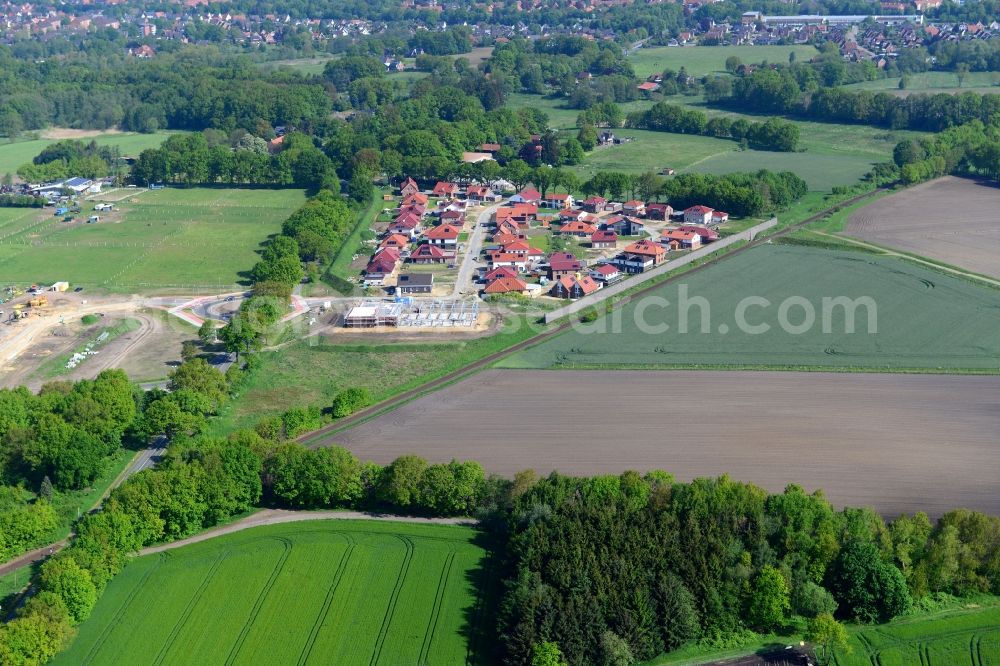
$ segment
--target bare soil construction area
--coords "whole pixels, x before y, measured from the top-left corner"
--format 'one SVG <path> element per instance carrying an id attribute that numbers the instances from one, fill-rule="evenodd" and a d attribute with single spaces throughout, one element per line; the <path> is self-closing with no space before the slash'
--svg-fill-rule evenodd
<path id="1" fill-rule="evenodd" d="M 880 199 L 854 212 L 848 220 L 845 234 L 880 245 L 924 256 L 992 277 L 1000 277 L 1000 188 L 973 180 L 953 177 L 944 177 Z"/>
<path id="2" fill-rule="evenodd" d="M 1000 514 L 1000 377 L 972 376 L 759 372 L 581 371 L 490 370 L 420 399 L 350 430 L 331 435 L 328 442 L 343 444 L 361 458 L 386 464 L 401 454 L 416 453 L 432 461 L 475 458 L 490 472 L 510 476 L 523 469 L 581 475 L 664 469 L 681 480 L 726 474 L 776 492 L 794 481 L 809 490 L 822 489 L 835 505 L 872 506 L 887 516 L 922 510 L 935 517 L 952 508 L 965 507 Z"/>

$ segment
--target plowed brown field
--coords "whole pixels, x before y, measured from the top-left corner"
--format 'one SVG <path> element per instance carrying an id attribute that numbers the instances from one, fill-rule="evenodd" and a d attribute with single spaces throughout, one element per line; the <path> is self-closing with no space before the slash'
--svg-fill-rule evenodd
<path id="1" fill-rule="evenodd" d="M 846 229 L 848 235 L 883 246 L 924 256 L 991 277 L 1000 277 L 1000 188 L 965 178 L 944 177 L 880 199 L 854 212 L 849 218 Z"/>
<path id="2" fill-rule="evenodd" d="M 1000 377 L 927 375 L 756 372 L 559 371 L 490 370 L 420 399 L 352 429 L 329 437 L 325 443 L 342 443 L 362 458 L 385 463 L 404 453 L 416 453 L 434 461 L 475 458 L 490 472 L 509 476 L 525 468 L 579 475 L 655 469 L 670 471 L 680 480 L 725 474 L 777 491 L 793 481 L 811 490 L 822 488 L 834 505 L 870 505 L 886 515 L 922 510 L 934 516 L 961 506 L 1000 514 Z"/>

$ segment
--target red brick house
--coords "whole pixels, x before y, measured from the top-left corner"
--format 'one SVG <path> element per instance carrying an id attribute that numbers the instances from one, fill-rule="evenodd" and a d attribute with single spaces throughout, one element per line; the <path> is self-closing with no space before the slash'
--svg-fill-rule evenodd
<path id="1" fill-rule="evenodd" d="M 387 248 L 378 250 L 368 263 L 365 270 L 365 283 L 371 285 L 380 285 L 386 277 L 392 274 L 396 269 L 400 260 L 400 254 L 398 250 L 391 248 Z"/>
<path id="2" fill-rule="evenodd" d="M 646 205 L 646 217 L 649 219 L 666 221 L 670 219 L 674 212 L 671 206 L 665 203 L 650 203 Z"/>
<path id="3" fill-rule="evenodd" d="M 490 281 L 484 289 L 484 294 L 488 295 L 513 293 L 526 294 L 528 290 L 527 285 L 523 280 L 517 277 L 503 276 Z"/>
<path id="4" fill-rule="evenodd" d="M 489 186 L 478 184 L 473 184 L 468 186 L 466 193 L 466 198 L 471 201 L 480 202 L 493 201 L 497 198 Z"/>
<path id="5" fill-rule="evenodd" d="M 549 258 L 549 266 L 548 277 L 554 280 L 567 275 L 572 275 L 583 270 L 583 263 L 572 254 L 565 252 L 558 253 L 553 253 Z"/>
<path id="6" fill-rule="evenodd" d="M 456 183 L 441 181 L 437 182 L 432 191 L 432 196 L 440 198 L 449 198 L 454 196 L 459 192 L 459 187 Z"/>
<path id="7" fill-rule="evenodd" d="M 599 196 L 592 196 L 583 201 L 582 205 L 585 210 L 591 213 L 598 213 L 602 211 L 607 203 L 607 200 Z"/>

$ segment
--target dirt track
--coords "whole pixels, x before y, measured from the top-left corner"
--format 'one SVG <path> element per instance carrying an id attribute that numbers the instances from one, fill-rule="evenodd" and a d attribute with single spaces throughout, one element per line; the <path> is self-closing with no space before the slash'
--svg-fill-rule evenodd
<path id="1" fill-rule="evenodd" d="M 921 255 L 992 277 L 1000 277 L 1000 223 L 996 212 L 1000 209 L 1000 188 L 965 178 L 945 177 L 887 196 L 860 209 L 849 217 L 846 234 L 875 244 Z"/>
<path id="2" fill-rule="evenodd" d="M 467 458 L 479 460 L 488 471 L 508 476 L 527 467 L 545 473 L 553 469 L 570 474 L 616 473 L 628 469 L 665 469 L 681 480 L 725 474 L 777 491 L 793 481 L 811 490 L 822 487 L 835 505 L 870 505 L 887 515 L 923 510 L 932 515 L 961 506 L 1000 514 L 1000 377 L 848 374 L 835 373 L 523 371 L 490 370 L 351 429 L 328 437 L 327 442 L 342 443 L 362 458 L 385 463 L 404 453 L 418 453 L 433 461 Z"/>

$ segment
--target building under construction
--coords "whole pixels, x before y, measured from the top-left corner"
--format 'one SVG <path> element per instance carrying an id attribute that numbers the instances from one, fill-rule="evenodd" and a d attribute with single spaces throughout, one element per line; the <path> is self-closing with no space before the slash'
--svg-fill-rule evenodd
<path id="1" fill-rule="evenodd" d="M 435 328 L 444 327 L 470 327 L 476 324 L 479 314 L 479 303 L 454 300 L 422 300 L 420 301 L 396 302 L 366 301 L 352 308 L 344 317 L 344 326 L 352 328 L 370 328 L 386 326 L 401 327 Z"/>

